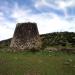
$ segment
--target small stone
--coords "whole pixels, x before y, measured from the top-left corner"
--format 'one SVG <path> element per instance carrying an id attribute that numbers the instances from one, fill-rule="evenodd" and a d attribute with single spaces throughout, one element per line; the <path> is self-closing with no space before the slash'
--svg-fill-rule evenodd
<path id="1" fill-rule="evenodd" d="M 66 61 L 71 62 L 72 62 L 72 59 L 69 59 Z"/>
<path id="2" fill-rule="evenodd" d="M 75 64 L 74 66 L 71 67 L 75 68 Z"/>
<path id="3" fill-rule="evenodd" d="M 48 55 L 51 56 L 53 55 Z"/>
<path id="4" fill-rule="evenodd" d="M 69 65 L 71 63 L 67 62 L 64 62 L 65 65 Z"/>

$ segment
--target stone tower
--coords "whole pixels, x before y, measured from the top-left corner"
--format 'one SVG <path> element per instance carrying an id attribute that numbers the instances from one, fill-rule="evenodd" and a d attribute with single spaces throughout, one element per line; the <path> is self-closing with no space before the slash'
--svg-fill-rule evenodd
<path id="1" fill-rule="evenodd" d="M 32 23 L 28 22 L 29 23 L 18 23 L 16 26 L 16 27 L 13 38 L 12 38 L 10 46 L 11 48 L 15 48 L 19 50 L 26 50 L 33 49 L 37 50 L 41 48 L 41 41 L 37 27 L 37 24 L 36 23 Z"/>

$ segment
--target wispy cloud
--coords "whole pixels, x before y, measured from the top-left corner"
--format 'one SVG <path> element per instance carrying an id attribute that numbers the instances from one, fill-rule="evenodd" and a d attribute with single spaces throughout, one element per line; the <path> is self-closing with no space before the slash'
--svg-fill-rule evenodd
<path id="1" fill-rule="evenodd" d="M 75 24 L 74 26 L 75 22 L 75 13 L 74 15 L 75 11 L 73 9 L 72 13 L 73 11 L 73 14 L 68 11 L 68 7 L 70 10 L 73 6 L 74 9 L 75 5 L 74 6 L 75 2 L 74 0 L 32 0 L 33 2 L 33 4 L 31 8 L 30 8 L 23 4 L 24 5 L 20 5 L 18 2 L 18 0 L 15 1 L 17 2 L 13 2 L 13 7 L 12 5 L 10 6 L 8 1 L 5 5 L 6 6 L 1 6 L 0 9 L 0 40 L 6 39 L 12 37 L 13 35 L 16 24 L 16 23 L 21 22 L 27 22 L 31 21 L 32 22 L 36 22 L 38 26 L 39 30 L 40 35 L 41 34 L 58 31 L 71 31 L 75 32 Z M 41 13 L 34 13 L 34 11 L 37 11 Z"/>
<path id="2" fill-rule="evenodd" d="M 51 8 L 60 12 L 62 9 L 66 18 L 67 16 L 68 18 L 68 9 L 66 8 L 70 8 L 71 10 L 71 7 L 75 7 L 75 0 L 37 0 L 36 2 L 35 0 L 35 5 L 33 5 L 37 8 L 35 9 L 42 10 L 40 9 L 44 10 L 44 7 L 48 7 L 48 10 L 50 10 L 50 8 Z M 75 12 L 73 9 L 72 12 Z M 52 11 L 51 10 L 51 12 L 52 12 Z M 74 16 L 75 16 L 75 15 L 74 14 Z"/>
<path id="3" fill-rule="evenodd" d="M 53 31 L 70 31 L 69 28 L 74 27 L 74 24 L 73 23 L 74 23 L 74 21 L 69 22 L 70 19 L 69 18 L 72 18 L 68 15 L 67 19 L 65 17 L 61 17 L 54 13 L 51 12 L 43 12 L 38 14 L 33 14 L 31 13 L 32 12 L 32 9 L 29 9 L 27 10 L 27 9 L 20 8 L 17 4 L 16 7 L 13 8 L 14 9 L 12 14 L 12 17 L 15 19 L 16 19 L 17 22 L 28 22 L 28 21 L 35 22 L 38 24 L 39 30 L 42 35 L 43 33 L 53 32 Z M 15 10 L 17 10 L 15 11 Z M 73 31 L 71 30 L 71 31 Z M 15 8 L 15 9 L 14 8 Z M 17 12 L 16 11 L 17 11 Z M 71 25 L 72 24 L 72 25 Z M 74 31 L 74 30 L 73 30 Z"/>

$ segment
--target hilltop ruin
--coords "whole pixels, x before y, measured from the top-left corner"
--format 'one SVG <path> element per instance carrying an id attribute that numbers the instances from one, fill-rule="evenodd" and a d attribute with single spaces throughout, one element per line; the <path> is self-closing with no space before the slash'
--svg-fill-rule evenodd
<path id="1" fill-rule="evenodd" d="M 32 23 L 28 22 L 29 23 L 18 23 L 16 26 L 16 27 L 13 37 L 11 41 L 10 47 L 13 48 L 15 48 L 19 50 L 23 50 L 36 49 L 34 50 L 38 49 L 37 50 L 41 48 L 41 43 L 42 45 L 41 41 L 38 30 L 37 25 L 36 23 Z"/>

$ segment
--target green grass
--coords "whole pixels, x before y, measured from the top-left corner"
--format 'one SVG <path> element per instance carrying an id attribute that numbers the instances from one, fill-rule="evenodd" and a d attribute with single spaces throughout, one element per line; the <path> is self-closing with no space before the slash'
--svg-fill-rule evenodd
<path id="1" fill-rule="evenodd" d="M 2 48 L 4 49 L 0 49 L 0 75 L 75 75 L 75 55 L 71 53 L 72 54 L 68 54 L 64 52 L 56 52 L 44 51 L 34 52 L 36 53 L 30 52 L 14 52 L 16 53 L 12 52 L 8 52 L 7 49 L 8 48 Z"/>

